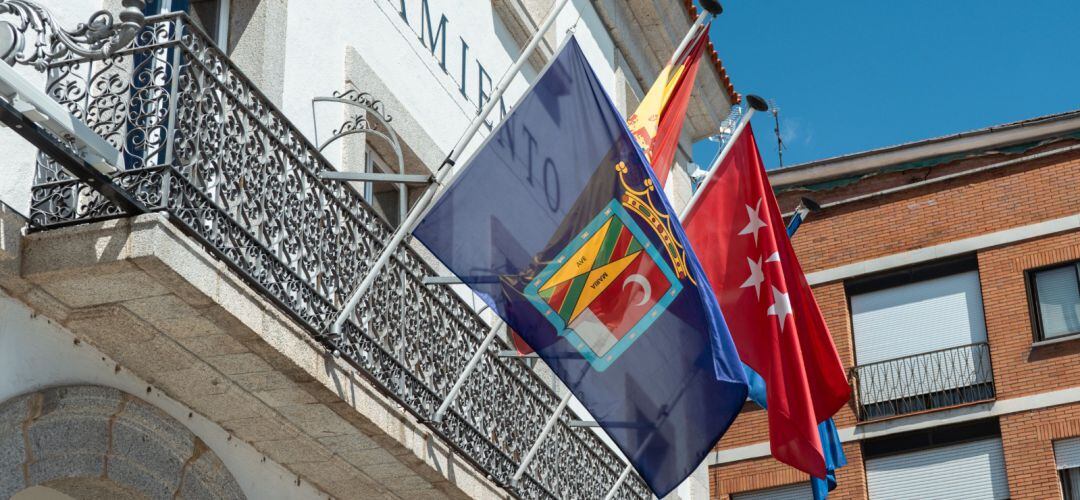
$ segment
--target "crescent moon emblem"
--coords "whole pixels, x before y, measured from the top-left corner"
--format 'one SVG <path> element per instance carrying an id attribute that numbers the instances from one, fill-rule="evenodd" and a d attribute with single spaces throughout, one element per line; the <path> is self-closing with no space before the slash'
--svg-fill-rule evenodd
<path id="1" fill-rule="evenodd" d="M 634 274 L 627 277 L 623 284 L 622 288 L 625 290 L 628 284 L 633 283 L 639 285 L 645 293 L 638 303 L 632 305 L 636 307 L 646 304 L 651 296 L 651 286 L 647 279 L 642 274 Z"/>

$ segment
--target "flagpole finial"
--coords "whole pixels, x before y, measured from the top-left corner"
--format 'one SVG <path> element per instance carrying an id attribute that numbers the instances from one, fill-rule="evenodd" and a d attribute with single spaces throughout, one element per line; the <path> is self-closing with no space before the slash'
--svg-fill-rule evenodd
<path id="1" fill-rule="evenodd" d="M 714 0 L 700 0 L 700 5 L 706 10 L 715 16 L 718 16 L 722 13 L 723 9 L 721 5 L 718 1 Z"/>
<path id="2" fill-rule="evenodd" d="M 766 100 L 759 96 L 754 94 L 746 95 L 747 104 L 752 108 L 757 111 L 764 112 L 769 110 L 769 106 Z"/>
<path id="3" fill-rule="evenodd" d="M 811 211 L 817 211 L 821 209 L 821 205 L 816 202 L 810 198 L 806 197 L 802 197 L 800 200 L 801 204 Z"/>

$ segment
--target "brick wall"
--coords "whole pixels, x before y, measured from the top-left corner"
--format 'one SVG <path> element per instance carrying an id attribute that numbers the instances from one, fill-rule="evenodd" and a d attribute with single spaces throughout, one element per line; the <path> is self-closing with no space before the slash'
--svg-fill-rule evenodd
<path id="1" fill-rule="evenodd" d="M 748 460 L 728 465 L 710 467 L 710 484 L 711 498 L 718 500 L 729 500 L 731 494 L 804 482 L 809 480 L 808 475 L 785 465 L 770 457 Z M 838 488 L 828 495 L 830 500 L 867 499 L 866 480 L 860 446 L 856 443 L 848 443 L 843 447 L 849 464 L 838 471 Z"/>
<path id="2" fill-rule="evenodd" d="M 1080 191 L 1073 182 L 1061 182 L 1080 174 L 1080 153 L 1070 153 L 968 176 L 869 200 L 834 207 L 812 215 L 793 240 L 804 270 L 811 272 L 869 259 L 1077 213 L 1080 209 Z M 895 186 L 920 180 L 915 171 L 870 177 L 856 185 L 843 188 L 844 196 L 827 193 L 811 193 L 815 200 L 822 203 L 868 192 L 866 186 L 890 181 Z M 972 165 L 988 163 L 1003 158 L 994 157 L 969 161 Z M 1037 151 L 1062 147 L 1062 142 L 1041 148 Z M 932 169 L 948 170 L 948 165 Z"/>
<path id="3" fill-rule="evenodd" d="M 812 215 L 793 240 L 804 270 L 811 272 L 955 240 L 1080 213 L 1080 192 L 1075 183 L 1061 180 L 1080 178 L 1080 153 L 1069 153 L 977 174 L 830 209 Z M 1080 341 L 1032 349 L 1033 336 L 1024 275 L 1024 270 L 1080 258 L 1080 232 L 1073 232 L 979 252 L 978 256 L 987 328 L 999 400 L 1078 385 L 1080 378 Z M 1042 419 L 1038 425 L 1050 425 L 1057 419 L 1075 417 L 1080 427 L 1080 406 L 1004 417 L 1001 422 L 1013 498 L 1054 498 L 1059 495 L 1051 450 L 1048 467 L 1044 449 L 1050 441 L 1025 434 L 1029 419 Z M 713 497 L 724 498 L 730 493 L 783 485 L 807 480 L 805 475 L 770 458 L 761 458 L 710 468 Z M 1008 159 L 1004 154 L 914 170 L 868 177 L 857 183 L 813 194 L 816 201 L 824 203 Z M 843 283 L 827 283 L 813 288 L 846 369 L 854 365 L 850 318 Z M 721 450 L 767 441 L 766 413 L 749 404 L 716 448 Z M 851 465 L 840 470 L 840 492 L 829 498 L 866 498 L 866 488 L 859 444 L 850 442 L 844 446 Z M 850 403 L 836 416 L 838 428 L 850 427 L 857 421 Z M 803 193 L 793 192 L 780 195 L 781 208 L 791 209 Z M 1028 153 L 1060 148 L 1076 141 L 1063 141 L 1036 149 Z M 1023 451 L 1027 439 L 1034 447 L 1028 464 Z"/>
<path id="4" fill-rule="evenodd" d="M 1069 342 L 1033 347 L 1034 334 L 1025 278 L 1025 270 L 1080 259 L 1080 232 L 1071 232 L 981 252 L 978 256 L 987 331 L 996 388 L 999 400 L 1076 386 L 1080 380 L 1080 342 Z"/>
<path id="5" fill-rule="evenodd" d="M 1053 449 L 1053 440 L 1080 436 L 1080 404 L 1069 405 L 1004 416 L 1000 420 L 1003 446 L 1009 482 L 1010 494 L 1013 500 L 1062 498 Z"/>

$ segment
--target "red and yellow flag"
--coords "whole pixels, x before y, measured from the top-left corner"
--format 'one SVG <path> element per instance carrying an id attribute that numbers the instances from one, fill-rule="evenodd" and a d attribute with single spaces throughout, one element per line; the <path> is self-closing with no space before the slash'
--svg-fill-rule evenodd
<path id="1" fill-rule="evenodd" d="M 674 159 L 701 55 L 708 41 L 708 25 L 702 28 L 683 53 L 678 55 L 671 64 L 664 68 L 636 110 L 627 120 L 627 124 L 645 153 L 660 183 L 664 185 Z"/>

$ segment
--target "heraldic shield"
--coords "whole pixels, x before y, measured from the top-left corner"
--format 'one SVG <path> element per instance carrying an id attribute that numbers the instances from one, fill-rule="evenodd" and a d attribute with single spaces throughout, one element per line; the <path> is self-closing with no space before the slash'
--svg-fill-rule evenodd
<path id="1" fill-rule="evenodd" d="M 604 371 L 643 334 L 682 290 L 682 284 L 661 254 L 618 200 L 612 200 L 525 288 L 525 295 L 564 338 L 598 371 Z"/>

